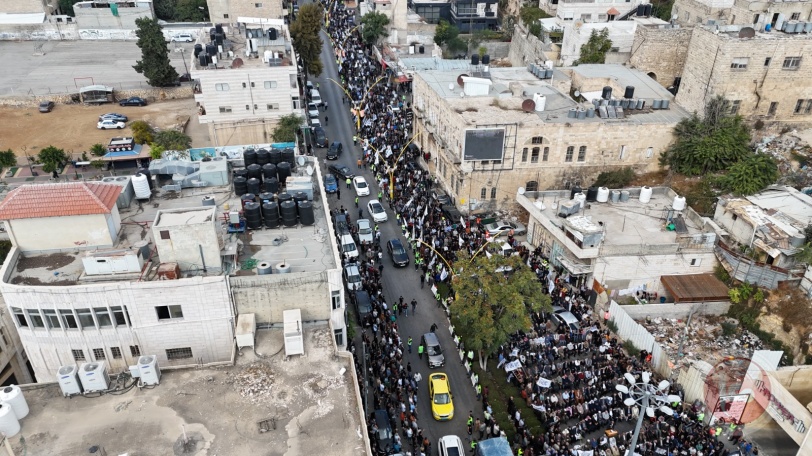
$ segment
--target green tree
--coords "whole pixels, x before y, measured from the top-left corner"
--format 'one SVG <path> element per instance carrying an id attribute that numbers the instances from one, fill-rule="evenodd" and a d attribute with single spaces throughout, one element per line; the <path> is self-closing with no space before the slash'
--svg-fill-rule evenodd
<path id="1" fill-rule="evenodd" d="M 581 46 L 580 53 L 580 58 L 574 62 L 574 65 L 583 64 L 601 64 L 605 63 L 606 54 L 612 47 L 612 42 L 609 38 L 609 33 L 608 28 L 604 28 L 599 32 L 593 29 L 587 42 Z"/>
<path id="2" fill-rule="evenodd" d="M 90 154 L 96 157 L 104 156 L 107 152 L 106 148 L 103 144 L 98 143 L 94 144 L 90 147 Z"/>
<path id="3" fill-rule="evenodd" d="M 361 18 L 362 30 L 362 37 L 364 42 L 369 45 L 377 44 L 377 43 L 380 38 L 389 36 L 386 28 L 389 23 L 389 18 L 384 14 L 371 11 L 366 14 Z"/>
<path id="4" fill-rule="evenodd" d="M 149 154 L 152 159 L 157 160 L 163 158 L 163 153 L 164 153 L 166 149 L 160 145 L 156 144 L 149 145 L 150 149 L 150 150 Z"/>
<path id="5" fill-rule="evenodd" d="M 208 8 L 206 0 L 178 0 L 174 9 L 174 20 L 182 22 L 201 22 L 207 20 L 208 16 Z"/>
<path id="6" fill-rule="evenodd" d="M 10 240 L 0 240 L 0 264 L 4 263 L 5 260 L 12 246 L 12 244 Z"/>
<path id="7" fill-rule="evenodd" d="M 445 20 L 440 20 L 435 30 L 434 41 L 437 45 L 442 46 L 452 40 L 458 37 L 459 33 L 459 29 L 455 26 L 451 25 Z"/>
<path id="8" fill-rule="evenodd" d="M 700 175 L 725 170 L 752 153 L 749 146 L 750 132 L 740 116 L 731 114 L 726 100 L 720 96 L 709 101 L 706 107 L 704 119 L 695 114 L 680 121 L 674 131 L 677 140 L 660 156 L 660 165 L 669 166 L 672 171 L 688 175 Z"/>
<path id="9" fill-rule="evenodd" d="M 146 121 L 140 120 L 136 120 L 138 121 L 133 121 L 130 125 L 133 135 L 134 141 L 138 144 L 149 144 L 153 142 L 154 138 L 154 130 Z"/>
<path id="10" fill-rule="evenodd" d="M 166 150 L 185 151 L 191 147 L 191 138 L 182 132 L 175 130 L 164 130 L 154 134 L 154 139 L 151 145 L 156 145 L 162 147 Z"/>
<path id="11" fill-rule="evenodd" d="M 163 20 L 167 21 L 171 21 L 175 20 L 175 9 L 177 0 L 154 0 L 153 5 L 157 18 Z"/>
<path id="12" fill-rule="evenodd" d="M 779 176 L 778 168 L 774 159 L 768 155 L 759 153 L 760 154 L 751 154 L 732 165 L 727 173 L 720 179 L 724 189 L 740 196 L 745 196 L 757 193 L 770 185 L 775 183 Z"/>
<path id="13" fill-rule="evenodd" d="M 63 150 L 52 146 L 48 146 L 40 151 L 37 156 L 37 161 L 43 165 L 43 171 L 49 173 L 62 171 L 61 170 L 68 161 L 69 157 Z"/>
<path id="14" fill-rule="evenodd" d="M 525 25 L 529 27 L 534 24 L 537 24 L 540 19 L 550 17 L 549 15 L 545 13 L 542 9 L 536 6 L 524 6 L 520 8 L 519 16 L 521 20 Z"/>
<path id="15" fill-rule="evenodd" d="M 304 122 L 303 118 L 294 114 L 290 114 L 280 118 L 279 122 L 272 132 L 272 140 L 275 142 L 294 142 L 296 137 L 296 133 Z"/>
<path id="16" fill-rule="evenodd" d="M 610 171 L 601 172 L 593 185 L 597 187 L 606 187 L 614 189 L 623 188 L 630 184 L 635 177 L 634 170 L 630 167 L 625 167 Z"/>
<path id="17" fill-rule="evenodd" d="M 10 149 L 4 151 L 0 151 L 0 168 L 4 168 L 13 167 L 17 165 L 17 158 L 14 152 Z"/>
<path id="18" fill-rule="evenodd" d="M 295 21 L 290 25 L 290 31 L 295 51 L 302 60 L 307 73 L 317 77 L 323 72 L 323 64 L 320 59 L 323 42 L 320 37 L 320 31 L 324 22 L 323 17 L 323 11 L 321 5 L 317 3 L 309 3 L 301 6 Z"/>
<path id="19" fill-rule="evenodd" d="M 465 342 L 466 350 L 475 350 L 478 354 L 480 366 L 485 371 L 487 367 L 487 358 L 496 352 L 499 346 L 507 342 L 509 335 L 519 330 L 528 328 L 531 324 L 529 313 L 551 308 L 549 295 L 543 294 L 541 284 L 532 270 L 526 266 L 518 256 L 506 257 L 496 253 L 489 258 L 483 253 L 478 255 L 471 261 L 464 251 L 453 265 L 457 271 L 452 280 L 457 295 L 451 305 L 452 321 Z M 494 272 L 505 267 L 513 268 L 508 274 Z"/>
<path id="20" fill-rule="evenodd" d="M 169 59 L 169 53 L 161 27 L 156 20 L 144 17 L 135 20 L 137 27 L 136 33 L 138 37 L 137 46 L 141 49 L 142 57 L 133 67 L 138 73 L 143 73 L 150 85 L 160 87 L 171 85 L 177 80 L 179 76 Z"/>

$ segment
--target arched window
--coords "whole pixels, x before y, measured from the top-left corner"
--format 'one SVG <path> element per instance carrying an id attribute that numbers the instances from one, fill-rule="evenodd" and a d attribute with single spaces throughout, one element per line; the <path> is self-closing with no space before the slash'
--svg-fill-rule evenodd
<path id="1" fill-rule="evenodd" d="M 538 191 L 538 182 L 536 181 L 528 181 L 525 185 L 525 191 L 530 192 L 534 192 Z"/>
<path id="2" fill-rule="evenodd" d="M 491 196 L 490 194 L 491 199 L 496 199 L 496 191 L 497 191 L 496 187 L 492 187 L 491 190 Z"/>

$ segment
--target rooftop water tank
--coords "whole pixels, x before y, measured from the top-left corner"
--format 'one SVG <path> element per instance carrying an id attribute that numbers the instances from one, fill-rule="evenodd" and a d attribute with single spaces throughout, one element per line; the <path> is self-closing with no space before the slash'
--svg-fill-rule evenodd
<path id="1" fill-rule="evenodd" d="M 612 87 L 608 86 L 605 86 L 602 90 L 602 98 L 606 100 L 610 100 L 611 99 L 612 91 Z"/>
<path id="2" fill-rule="evenodd" d="M 628 202 L 630 197 L 630 195 L 629 191 L 625 190 L 622 190 L 620 193 L 620 202 Z"/>
<path id="3" fill-rule="evenodd" d="M 641 188 L 639 197 L 639 201 L 644 204 L 650 202 L 653 193 L 652 188 L 648 186 L 645 186 Z"/>
<path id="4" fill-rule="evenodd" d="M 582 190 L 580 186 L 576 185 L 572 187 L 570 193 L 570 199 L 575 199 L 575 196 L 580 193 L 581 193 Z"/>
<path id="5" fill-rule="evenodd" d="M 600 187 L 598 190 L 596 201 L 599 202 L 604 203 L 608 202 L 609 196 L 610 193 L 608 188 L 606 187 Z"/>
<path id="6" fill-rule="evenodd" d="M 675 197 L 673 201 L 672 208 L 677 211 L 681 211 L 685 209 L 686 205 L 686 198 L 679 195 Z"/>
<path id="7" fill-rule="evenodd" d="M 287 227 L 291 227 L 296 226 L 297 222 L 297 215 L 296 204 L 293 200 L 289 200 L 279 204 L 281 214 L 282 224 Z"/>
<path id="8" fill-rule="evenodd" d="M 235 177 L 233 180 L 234 191 L 237 196 L 241 196 L 248 192 L 247 187 L 247 179 L 244 177 Z"/>
<path id="9" fill-rule="evenodd" d="M 303 226 L 309 226 L 314 225 L 315 221 L 313 206 L 311 202 L 305 200 L 298 202 L 298 209 L 299 217 L 300 221 Z"/>
<path id="10" fill-rule="evenodd" d="M 590 186 L 587 190 L 586 197 L 586 201 L 588 202 L 592 202 L 596 201 L 598 194 L 598 188 L 594 186 Z"/>
<path id="11" fill-rule="evenodd" d="M 260 204 L 253 202 L 247 202 L 244 206 L 244 214 L 246 222 L 246 226 L 250 229 L 258 229 L 262 228 L 262 221 Z"/>
<path id="12" fill-rule="evenodd" d="M 614 203 L 618 203 L 620 199 L 621 192 L 617 190 L 613 190 L 610 192 L 611 198 L 611 202 Z"/>
<path id="13" fill-rule="evenodd" d="M 0 403 L 0 431 L 7 438 L 15 436 L 20 432 L 21 428 L 19 421 L 15 415 L 14 411 L 10 404 L 4 403 Z"/>
<path id="14" fill-rule="evenodd" d="M 19 386 L 15 385 L 11 385 L 5 387 L 0 390 L 0 402 L 4 402 L 10 404 L 15 412 L 15 416 L 19 419 L 25 418 L 29 413 L 29 407 Z"/>
<path id="15" fill-rule="evenodd" d="M 137 173 L 137 174 L 133 176 L 132 181 L 134 191 L 136 199 L 143 200 L 151 198 L 151 192 L 149 182 L 147 176 L 141 173 Z"/>

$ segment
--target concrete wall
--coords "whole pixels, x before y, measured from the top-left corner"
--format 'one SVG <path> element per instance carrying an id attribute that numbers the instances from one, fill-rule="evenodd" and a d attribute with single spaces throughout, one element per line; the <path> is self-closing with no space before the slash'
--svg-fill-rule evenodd
<path id="1" fill-rule="evenodd" d="M 145 3 L 132 7 L 126 7 L 119 3 L 118 15 L 113 14 L 111 8 L 98 8 L 80 7 L 80 3 L 74 6 L 74 10 L 76 21 L 82 29 L 136 29 L 135 20 L 145 17 L 154 19 L 155 15 L 151 3 Z"/>
<path id="2" fill-rule="evenodd" d="M 3 310 L 0 314 L 0 373 L 0 384 L 7 384 L 13 375 L 16 384 L 32 383 L 35 381 L 26 365 L 27 359 L 24 354 L 24 350 L 17 330 L 10 314 L 5 308 L 5 303 L 0 295 L 0 306 Z"/>
<path id="3" fill-rule="evenodd" d="M 722 199 L 717 205 L 713 218 L 714 222 L 718 224 L 722 228 L 727 231 L 731 238 L 737 242 L 745 245 L 749 245 L 754 231 L 754 227 L 742 217 L 738 217 L 734 213 L 727 211 Z"/>
<path id="4" fill-rule="evenodd" d="M 62 39 L 67 40 L 74 40 L 79 38 L 78 24 L 74 23 L 69 23 L 46 22 L 42 24 L 4 24 L 0 25 L 0 41 L 15 41 L 19 40 L 26 41 L 37 41 L 58 40 Z"/>
<path id="5" fill-rule="evenodd" d="M 110 232 L 107 219 L 110 215 L 98 214 L 92 215 L 61 217 L 53 217 L 45 219 L 18 219 L 5 222 L 11 240 L 21 251 L 45 251 L 67 249 L 101 247 L 113 247 L 118 231 Z M 60 230 L 54 230 L 53 226 L 58 226 Z M 113 211 L 117 212 L 117 208 L 113 207 Z"/>
<path id="6" fill-rule="evenodd" d="M 687 253 L 682 253 L 667 255 L 617 256 L 601 256 L 594 261 L 593 278 L 613 289 L 634 289 L 645 286 L 648 291 L 656 291 L 660 296 L 665 295 L 665 290 L 660 280 L 662 275 L 671 275 L 712 273 L 717 263 L 716 257 L 712 250 L 707 252 Z M 691 260 L 696 260 L 697 265 L 691 266 Z"/>
<path id="7" fill-rule="evenodd" d="M 53 13 L 57 4 L 57 0 L 3 0 L 0 4 L 0 13 L 31 13 L 44 12 L 47 14 Z M 49 9 L 48 4 L 53 7 Z"/>
<path id="8" fill-rule="evenodd" d="M 526 66 L 530 63 L 543 62 L 549 59 L 544 49 L 546 48 L 543 42 L 533 35 L 529 34 L 528 30 L 521 24 L 516 23 L 509 50 L 508 57 L 512 66 Z"/>
<path id="9" fill-rule="evenodd" d="M 179 87 L 153 88 L 149 86 L 144 81 L 144 89 L 120 90 L 115 90 L 115 95 L 119 100 L 133 96 L 138 96 L 153 102 L 159 100 L 190 98 L 193 96 L 193 87 L 189 85 Z M 40 101 L 53 101 L 58 104 L 70 104 L 79 102 L 79 96 L 78 91 L 74 93 L 53 94 L 34 96 L 29 95 L 5 97 L 0 97 L 0 106 L 29 107 L 36 107 Z"/>
<path id="10" fill-rule="evenodd" d="M 303 321 L 328 321 L 331 315 L 330 288 L 327 271 L 319 273 L 301 273 L 279 274 L 256 276 L 237 276 L 229 278 L 237 314 L 248 313 L 256 313 L 257 325 L 263 325 L 278 324 L 283 322 L 283 310 L 301 309 Z"/>
<path id="11" fill-rule="evenodd" d="M 233 24 L 237 22 L 238 17 L 257 17 L 277 19 L 282 18 L 283 14 L 282 4 L 282 0 L 207 0 L 207 4 L 211 23 Z"/>
<path id="12" fill-rule="evenodd" d="M 493 61 L 495 59 L 509 58 L 509 55 L 512 44 L 511 42 L 504 42 L 498 41 L 496 42 L 483 42 L 477 47 L 484 47 L 487 49 L 487 53 Z"/>
<path id="13" fill-rule="evenodd" d="M 564 27 L 564 37 L 562 42 L 560 59 L 563 65 L 568 66 L 572 65 L 574 61 L 580 58 L 581 47 L 588 42 L 593 30 L 599 33 L 604 29 L 609 29 L 609 38 L 612 42 L 612 47 L 623 53 L 631 51 L 634 38 L 635 28 L 637 28 L 637 22 L 633 21 L 617 21 L 615 22 L 609 22 L 589 24 L 584 24 L 577 26 L 569 21 Z"/>
<path id="14" fill-rule="evenodd" d="M 712 315 L 716 316 L 726 314 L 730 306 L 730 302 L 704 302 L 702 303 L 684 303 L 676 304 L 672 303 L 662 304 L 632 305 L 625 305 L 621 306 L 627 313 L 630 316 L 636 320 L 642 320 L 649 316 L 653 318 L 657 317 L 671 319 L 679 319 L 686 320 L 692 312 L 696 315 Z"/>
<path id="15" fill-rule="evenodd" d="M 672 84 L 675 78 L 682 74 L 693 29 L 689 28 L 661 28 L 642 26 L 638 26 L 635 32 L 629 62 L 630 66 L 646 73 L 666 88 Z"/>
<path id="16" fill-rule="evenodd" d="M 709 19 L 724 21 L 733 5 L 733 0 L 727 0 L 715 2 L 696 0 L 675 0 L 672 10 L 672 18 L 676 17 L 676 23 L 685 26 L 690 26 L 706 22 Z"/>

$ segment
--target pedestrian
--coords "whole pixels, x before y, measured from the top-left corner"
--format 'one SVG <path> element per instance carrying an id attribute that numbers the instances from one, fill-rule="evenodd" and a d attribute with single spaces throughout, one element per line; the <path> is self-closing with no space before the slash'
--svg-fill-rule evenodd
<path id="1" fill-rule="evenodd" d="M 352 138 L 354 145 L 357 145 L 357 135 L 353 135 Z"/>
<path id="2" fill-rule="evenodd" d="M 362 168 L 362 164 L 363 160 L 359 158 L 357 161 L 357 168 L 360 169 Z"/>
<path id="3" fill-rule="evenodd" d="M 420 286 L 422 290 L 424 287 L 425 280 L 425 276 L 422 274 L 420 274 Z"/>
<path id="4" fill-rule="evenodd" d="M 430 332 L 433 333 L 435 333 L 438 327 L 436 323 L 433 323 L 430 328 Z"/>
<path id="5" fill-rule="evenodd" d="M 324 104 L 323 102 L 324 110 L 326 112 L 328 108 L 328 104 L 325 100 Z"/>
<path id="6" fill-rule="evenodd" d="M 418 347 L 418 355 L 421 360 L 424 352 L 424 346 L 422 341 Z"/>
<path id="7" fill-rule="evenodd" d="M 472 411 L 469 411 L 469 415 L 466 423 L 467 427 L 467 439 L 470 440 L 472 439 L 472 435 L 474 420 L 472 413 Z"/>
<path id="8" fill-rule="evenodd" d="M 352 181 L 349 177 L 345 179 L 346 186 L 348 189 L 351 188 Z"/>
<path id="9" fill-rule="evenodd" d="M 340 201 L 341 194 L 340 196 L 340 187 L 337 187 L 337 192 L 336 190 L 337 197 Z"/>
<path id="10" fill-rule="evenodd" d="M 325 126 L 327 126 L 329 121 L 329 120 L 328 116 L 325 116 Z"/>
<path id="11" fill-rule="evenodd" d="M 384 266 L 381 262 L 381 264 L 379 264 L 378 268 L 380 276 L 381 274 L 382 276 L 382 272 L 384 268 Z"/>
<path id="12" fill-rule="evenodd" d="M 481 384 L 477 383 L 476 388 L 477 397 L 477 401 L 481 400 L 482 394 L 482 388 Z M 481 437 L 480 438 L 481 440 Z"/>
<path id="13" fill-rule="evenodd" d="M 357 195 L 355 198 L 355 205 L 357 209 L 359 206 L 359 198 Z"/>
<path id="14" fill-rule="evenodd" d="M 414 298 L 411 302 L 413 315 L 416 315 L 416 310 L 417 302 Z"/>
<path id="15" fill-rule="evenodd" d="M 359 208 L 359 219 L 363 218 L 363 208 Z"/>

